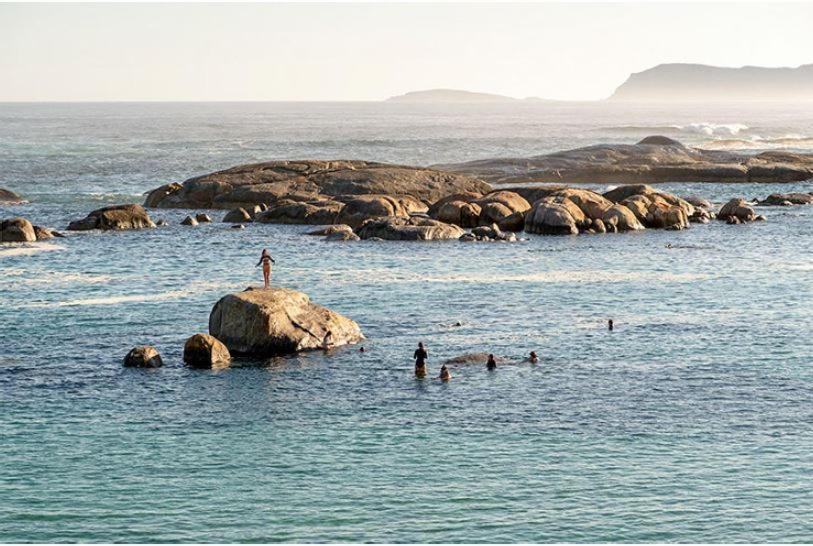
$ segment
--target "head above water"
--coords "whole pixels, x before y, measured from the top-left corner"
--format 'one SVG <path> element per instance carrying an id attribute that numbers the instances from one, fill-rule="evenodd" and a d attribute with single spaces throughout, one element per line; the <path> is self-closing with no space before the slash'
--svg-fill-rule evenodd
<path id="1" fill-rule="evenodd" d="M 537 358 L 537 353 L 536 355 L 535 351 L 531 351 L 530 353 L 530 357 L 533 358 Z"/>
<path id="2" fill-rule="evenodd" d="M 422 342 L 419 342 L 418 345 L 419 348 L 422 349 L 424 348 L 424 346 Z"/>

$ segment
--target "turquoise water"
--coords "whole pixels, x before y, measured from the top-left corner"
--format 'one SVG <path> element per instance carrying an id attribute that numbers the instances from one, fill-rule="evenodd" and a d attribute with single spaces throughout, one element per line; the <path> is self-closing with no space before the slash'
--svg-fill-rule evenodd
<path id="1" fill-rule="evenodd" d="M 684 231 L 556 238 L 536 236 L 518 244 L 425 243 L 329 243 L 303 235 L 304 226 L 249 225 L 240 232 L 217 223 L 188 229 L 177 224 L 188 211 L 152 211 L 171 226 L 142 232 L 73 234 L 56 242 L 0 250 L 0 439 L 0 541 L 240 542 L 247 541 L 498 542 L 678 541 L 683 542 L 809 542 L 813 536 L 813 336 L 813 231 L 813 207 L 761 208 L 769 222 L 738 226 L 714 223 Z M 513 127 L 491 110 L 433 121 L 437 114 L 386 113 L 371 105 L 331 146 L 323 142 L 350 116 L 338 106 L 255 111 L 258 122 L 243 130 L 251 111 L 211 110 L 203 117 L 192 107 L 142 106 L 151 116 L 114 106 L 1 107 L 2 185 L 27 195 L 33 204 L 0 209 L 2 217 L 18 214 L 57 228 L 104 203 L 129 201 L 158 184 L 258 156 L 347 156 L 366 138 L 390 160 L 427 164 L 452 158 L 455 140 L 492 152 Z M 264 246 L 275 255 L 274 283 L 307 292 L 315 300 L 357 320 L 368 337 L 363 355 L 354 347 L 261 362 L 245 360 L 223 371 L 188 370 L 180 362 L 184 340 L 206 329 L 209 311 L 219 296 L 261 281 L 256 258 Z M 574 114 L 541 111 L 519 124 L 519 150 L 618 136 L 629 130 L 594 130 Z M 488 351 L 516 362 L 535 349 L 542 363 L 506 365 L 491 373 L 478 366 L 454 368 L 452 382 L 413 379 L 411 355 L 418 340 L 426 343 L 434 376 L 442 360 L 467 352 Z M 813 190 L 812 184 L 774 185 L 665 185 L 666 190 L 722 201 L 732 196 L 763 197 L 772 191 Z M 167 366 L 157 370 L 122 369 L 120 361 L 133 344 L 157 345 Z M 639 125 L 635 112 L 615 112 L 605 125 Z M 269 134 L 246 153 L 236 134 Z M 206 136 L 173 143 L 174 131 Z M 651 122 L 687 124 L 687 114 Z M 494 128 L 487 138 L 470 131 L 471 126 Z M 531 127 L 544 128 L 556 137 L 533 137 Z M 437 139 L 400 138 L 426 130 Z"/>

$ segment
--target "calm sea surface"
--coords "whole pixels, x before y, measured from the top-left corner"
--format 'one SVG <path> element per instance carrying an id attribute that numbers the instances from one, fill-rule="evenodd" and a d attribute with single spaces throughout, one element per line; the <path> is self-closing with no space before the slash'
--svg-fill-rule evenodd
<path id="1" fill-rule="evenodd" d="M 762 208 L 768 222 L 734 227 L 718 222 L 684 231 L 569 237 L 530 236 L 520 244 L 378 243 L 331 244 L 301 235 L 307 226 L 249 225 L 239 232 L 219 223 L 190 228 L 177 225 L 188 211 L 151 211 L 172 225 L 140 232 L 71 234 L 63 240 L 0 249 L 0 541 L 248 542 L 253 541 L 522 542 L 652 541 L 811 542 L 813 531 L 813 207 Z M 715 148 L 810 150 L 813 113 L 780 106 L 716 109 L 563 105 L 425 106 L 360 104 L 208 104 L 0 105 L 0 184 L 30 198 L 31 204 L 0 208 L 0 217 L 19 215 L 58 229 L 104 204 L 141 201 L 144 190 L 247 161 L 281 158 L 362 158 L 420 165 L 498 156 L 524 156 L 604 141 L 633 142 L 652 133 Z M 243 361 L 231 369 L 213 372 L 184 369 L 180 355 L 185 338 L 207 329 L 209 311 L 220 296 L 262 281 L 256 262 L 262 247 L 270 248 L 277 262 L 273 282 L 299 290 L 359 322 L 367 338 L 363 355 L 354 347 L 263 362 Z M 434 376 L 444 358 L 484 350 L 517 361 L 534 349 L 543 359 L 538 365 L 506 365 L 491 373 L 478 366 L 453 369 L 452 382 L 413 379 L 411 354 L 419 340 L 426 343 Z M 665 190 L 723 201 L 733 196 L 762 197 L 774 191 L 813 191 L 810 183 L 786 185 L 666 184 Z M 167 366 L 154 371 L 122 369 L 122 357 L 136 344 L 157 345 Z"/>

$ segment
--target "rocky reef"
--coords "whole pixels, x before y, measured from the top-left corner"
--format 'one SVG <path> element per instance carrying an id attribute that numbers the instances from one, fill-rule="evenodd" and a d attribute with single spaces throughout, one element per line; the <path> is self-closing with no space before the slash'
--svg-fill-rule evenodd
<path id="1" fill-rule="evenodd" d="M 306 294 L 285 288 L 251 289 L 227 295 L 220 299 L 212 309 L 209 320 L 209 333 L 225 345 L 232 354 L 259 357 L 266 357 L 322 348 L 327 334 L 332 347 L 355 343 L 364 338 L 357 323 L 329 309 L 311 302 Z"/>
<path id="2" fill-rule="evenodd" d="M 467 191 L 486 193 L 492 188 L 483 182 L 465 175 L 431 169 L 356 160 L 308 161 L 276 161 L 240 166 L 189 179 L 182 183 L 166 184 L 148 193 L 145 203 L 147 207 L 176 208 L 207 208 L 228 209 L 264 203 L 270 205 L 282 200 L 308 203 L 331 202 L 342 203 L 347 200 L 330 199 L 341 196 L 376 195 L 381 196 L 410 196 L 425 202 L 432 202 L 452 193 Z"/>
<path id="3" fill-rule="evenodd" d="M 663 182 L 786 182 L 803 181 L 813 178 L 813 154 L 803 154 L 780 151 L 767 151 L 753 155 L 729 151 L 707 150 L 685 146 L 676 140 L 661 136 L 650 136 L 635 144 L 602 144 L 525 158 L 494 158 L 454 164 L 435 165 L 435 168 L 479 178 L 493 184 L 537 182 L 601 183 L 628 184 Z"/>

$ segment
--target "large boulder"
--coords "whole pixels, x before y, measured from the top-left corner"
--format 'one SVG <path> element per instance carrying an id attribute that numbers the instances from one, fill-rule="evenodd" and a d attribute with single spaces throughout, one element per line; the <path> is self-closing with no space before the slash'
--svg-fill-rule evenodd
<path id="1" fill-rule="evenodd" d="M 92 211 L 87 217 L 81 220 L 74 221 L 69 224 L 68 229 L 73 231 L 98 229 L 103 230 L 126 230 L 148 228 L 156 227 L 144 208 L 140 205 L 134 204 L 125 204 L 109 206 Z"/>
<path id="2" fill-rule="evenodd" d="M 726 203 L 720 210 L 717 215 L 717 219 L 731 223 L 741 223 L 754 221 L 757 215 L 752 207 L 742 198 L 733 198 Z"/>
<path id="3" fill-rule="evenodd" d="M 605 225 L 612 225 L 619 232 L 633 231 L 645 229 L 632 211 L 624 205 L 619 204 L 615 204 L 606 211 L 601 219 Z"/>
<path id="4" fill-rule="evenodd" d="M 211 369 L 216 368 L 228 367 L 231 360 L 231 356 L 226 346 L 213 336 L 205 334 L 195 334 L 188 339 L 184 345 L 183 358 L 184 362 L 190 367 Z"/>
<path id="5" fill-rule="evenodd" d="M 476 204 L 480 206 L 481 210 L 479 218 L 479 225 L 490 225 L 493 223 L 499 223 L 516 213 L 526 213 L 531 207 L 527 200 L 517 193 L 509 191 L 495 191 L 476 201 Z"/>
<path id="6" fill-rule="evenodd" d="M 232 354 L 265 357 L 321 348 L 328 331 L 334 346 L 356 343 L 364 338 L 357 323 L 331 310 L 311 302 L 307 294 L 284 288 L 264 289 L 251 289 L 225 296 L 216 303 L 210 315 L 209 324 L 209 333 L 225 344 Z"/>
<path id="7" fill-rule="evenodd" d="M 454 200 L 446 202 L 432 214 L 432 217 L 442 222 L 455 225 L 466 228 L 475 227 L 479 224 L 479 220 L 482 209 L 479 204 L 460 200 Z"/>
<path id="8" fill-rule="evenodd" d="M 464 234 L 464 230 L 458 226 L 444 223 L 433 219 L 418 217 L 392 217 L 388 218 L 376 218 L 367 221 L 357 229 L 358 236 L 362 239 L 375 239 L 409 241 L 450 240 L 457 240 Z"/>
<path id="9" fill-rule="evenodd" d="M 308 202 L 296 201 L 286 199 L 277 202 L 269 208 L 255 216 L 255 221 L 261 223 L 327 225 L 336 223 L 338 215 L 345 205 L 340 202 L 326 199 Z"/>
<path id="10" fill-rule="evenodd" d="M 252 216 L 244 207 L 240 207 L 231 210 L 223 217 L 222 222 L 226 223 L 239 224 L 252 221 Z"/>
<path id="11" fill-rule="evenodd" d="M 311 200 L 320 195 L 334 197 L 345 195 L 408 195 L 426 202 L 434 202 L 447 195 L 464 192 L 488 193 L 492 188 L 480 180 L 464 175 L 431 169 L 354 160 L 308 161 L 275 161 L 239 166 L 190 179 L 181 184 L 167 184 L 149 192 L 146 201 L 147 206 L 167 208 L 231 208 L 262 203 L 272 204 L 281 199 L 291 199 L 293 195 L 301 196 L 295 200 Z"/>
<path id="12" fill-rule="evenodd" d="M 0 221 L 0 243 L 23 242 L 33 242 L 37 240 L 36 232 L 33 225 L 26 219 L 18 217 Z"/>
<path id="13" fill-rule="evenodd" d="M 613 203 L 612 201 L 597 193 L 590 190 L 573 188 L 567 188 L 553 193 L 552 196 L 566 198 L 577 206 L 583 213 L 586 218 L 593 219 L 598 219 L 602 218 L 608 209 L 612 207 Z"/>
<path id="14" fill-rule="evenodd" d="M 576 221 L 566 205 L 543 199 L 534 204 L 532 209 L 527 214 L 525 220 L 525 232 L 532 233 L 550 235 L 574 235 L 579 233 Z"/>
<path id="15" fill-rule="evenodd" d="M 24 203 L 25 201 L 22 197 L 15 193 L 10 190 L 4 188 L 0 188 L 0 203 L 8 205 Z"/>
<path id="16" fill-rule="evenodd" d="M 163 362 L 161 357 L 156 348 L 152 346 L 136 346 L 125 357 L 123 363 L 124 367 L 155 368 L 163 366 Z"/>
<path id="17" fill-rule="evenodd" d="M 359 226 L 367 220 L 372 218 L 402 216 L 408 216 L 414 213 L 422 213 L 427 211 L 426 205 L 416 198 L 409 196 L 399 196 L 395 197 L 384 195 L 361 195 L 347 201 L 338 216 L 336 223 L 346 224 L 354 228 Z"/>

